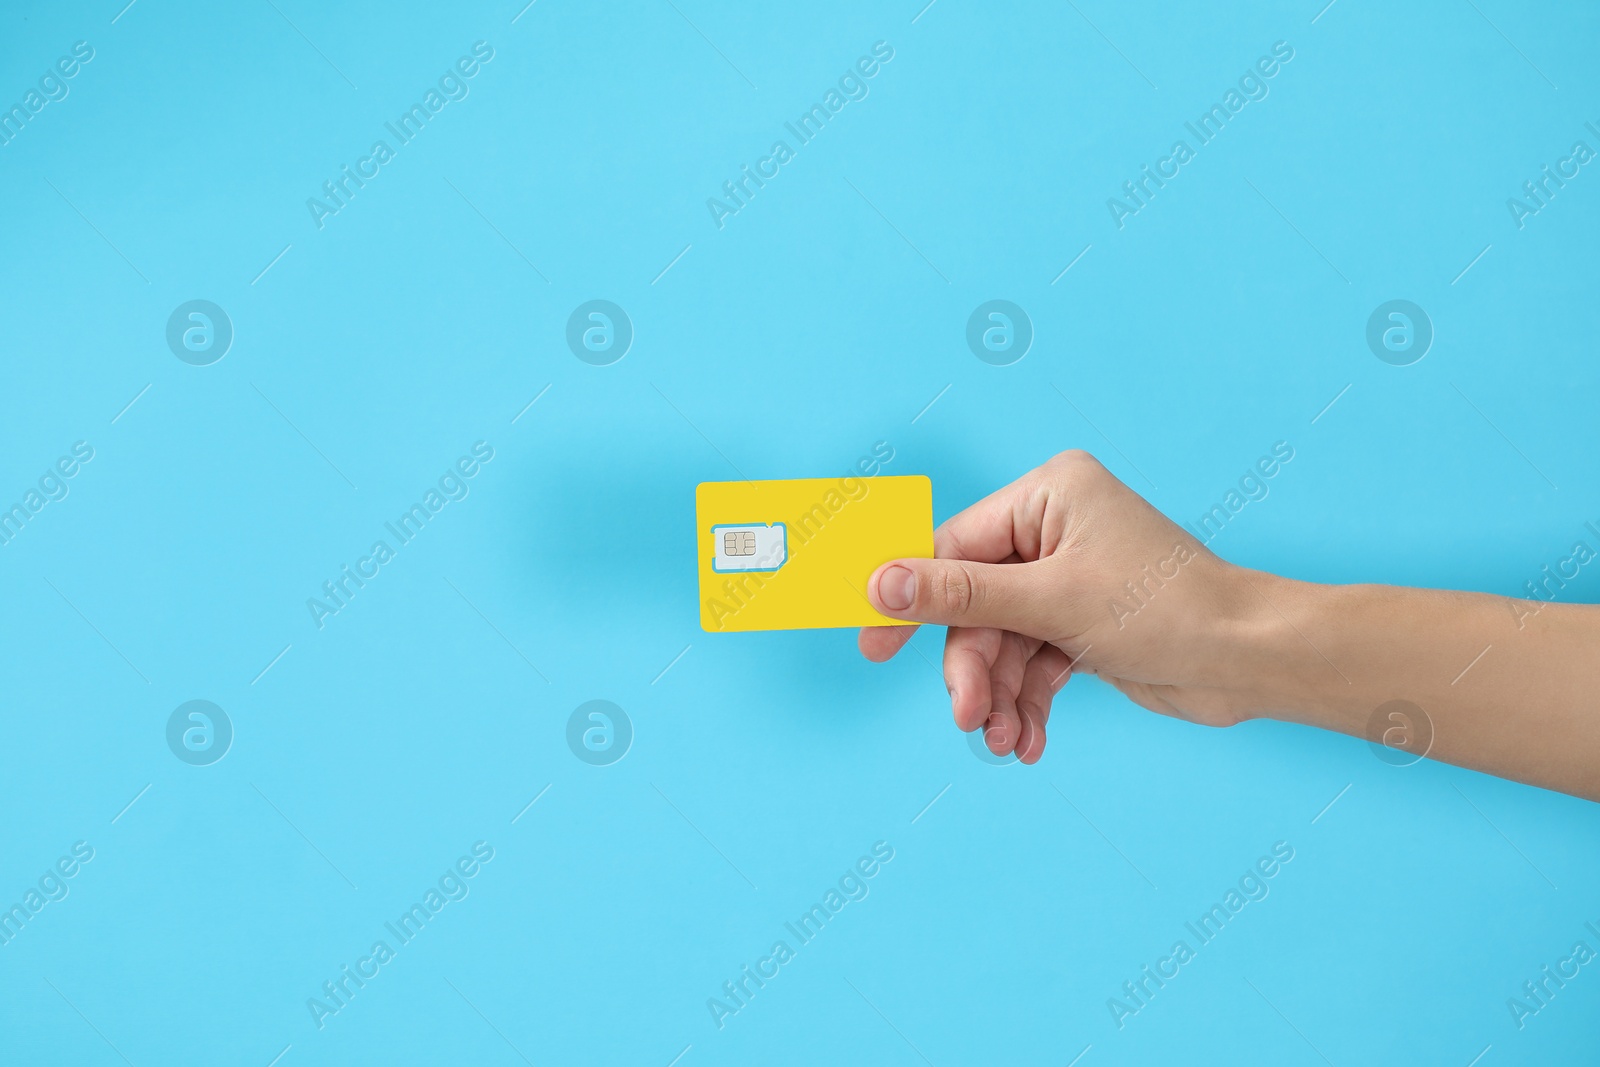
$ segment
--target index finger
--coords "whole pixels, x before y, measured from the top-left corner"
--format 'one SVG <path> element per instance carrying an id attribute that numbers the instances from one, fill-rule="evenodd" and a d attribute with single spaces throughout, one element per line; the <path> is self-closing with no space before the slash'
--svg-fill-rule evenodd
<path id="1" fill-rule="evenodd" d="M 1008 562 L 1027 558 L 1025 549 L 1032 545 L 1037 556 L 1036 538 L 1020 537 L 1018 510 L 1026 501 L 1026 476 L 971 505 L 944 522 L 935 531 L 935 558 L 990 563 Z"/>
<path id="2" fill-rule="evenodd" d="M 899 652 L 915 633 L 918 628 L 917 624 L 906 625 L 862 627 L 858 637 L 858 647 L 865 658 L 872 662 L 886 662 Z"/>

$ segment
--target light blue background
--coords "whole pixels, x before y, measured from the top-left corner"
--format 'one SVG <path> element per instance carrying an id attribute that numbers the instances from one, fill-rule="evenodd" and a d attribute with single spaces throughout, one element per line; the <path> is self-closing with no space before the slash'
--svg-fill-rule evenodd
<path id="1" fill-rule="evenodd" d="M 834 475 L 886 440 L 894 473 L 930 475 L 940 520 L 1066 447 L 1085 447 L 1175 519 L 1194 520 L 1280 439 L 1295 458 L 1211 545 L 1227 559 L 1312 580 L 1383 581 L 1517 594 L 1600 520 L 1595 403 L 1600 164 L 1591 164 L 1519 232 L 1504 203 L 1600 121 L 1594 7 L 1504 0 L 1186 5 L 809 2 L 424 5 L 11 3 L 0 22 L 0 103 L 10 106 L 78 39 L 96 56 L 0 154 L 0 503 L 10 504 L 79 439 L 96 457 L 1 552 L 0 899 L 11 904 L 78 839 L 96 856 L 0 955 L 0 1061 L 31 1064 L 676 1063 L 1071 1063 L 1489 1064 L 1591 1061 L 1600 1032 L 1600 966 L 1589 966 L 1519 1031 L 1505 1001 L 1600 922 L 1600 815 L 1591 804 L 1428 762 L 1397 770 L 1359 741 L 1266 722 L 1215 732 L 1146 714 L 1092 679 L 1067 686 L 1036 769 L 983 764 L 950 722 L 935 630 L 887 667 L 862 662 L 849 631 L 711 636 L 697 628 L 692 510 L 697 481 Z M 1105 1005 L 1278 840 L 1297 850 L 1270 887 L 1120 1032 Z M 496 858 L 321 1031 L 305 1004 L 478 839 Z M 320 232 L 304 204 L 479 39 L 496 57 Z M 707 1002 L 880 839 L 896 858 L 723 1030 Z M 1295 59 L 1120 232 L 1105 203 L 1281 39 Z M 721 231 L 704 204 L 881 39 L 895 59 Z M 321 631 L 304 605 L 480 439 L 496 457 Z M 994 297 L 1028 309 L 1037 337 L 1016 366 L 986 366 L 965 347 L 966 315 Z M 1365 348 L 1368 313 L 1393 297 L 1422 304 L 1437 330 L 1427 358 L 1396 369 Z M 615 366 L 583 364 L 564 345 L 567 314 L 594 297 L 626 307 L 637 337 Z M 166 717 L 191 698 L 226 708 L 237 736 L 221 763 L 191 768 L 165 747 Z M 226 359 L 193 368 L 166 349 L 167 315 L 196 297 L 224 306 L 237 333 Z M 565 747 L 567 716 L 591 698 L 619 703 L 637 733 L 621 763 L 589 767 Z M 1562 599 L 1596 600 L 1600 569 L 1588 569 Z"/>

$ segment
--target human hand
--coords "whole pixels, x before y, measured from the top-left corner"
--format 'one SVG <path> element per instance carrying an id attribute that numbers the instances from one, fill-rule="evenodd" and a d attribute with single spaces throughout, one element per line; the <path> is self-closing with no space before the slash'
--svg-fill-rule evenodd
<path id="1" fill-rule="evenodd" d="M 1220 560 L 1084 452 L 1069 450 L 952 518 L 935 531 L 935 559 L 903 559 L 884 564 L 871 577 L 867 593 L 875 609 L 893 618 L 949 626 L 942 666 L 957 726 L 966 732 L 983 726 L 990 751 L 1032 764 L 1042 756 L 1053 698 L 1073 673 L 1096 673 L 1147 709 L 1208 725 L 1231 725 L 1255 713 L 1254 699 L 1238 681 L 1250 675 L 1238 661 L 1267 604 L 1260 590 L 1273 577 L 1246 571 Z M 858 639 L 862 653 L 875 663 L 889 659 L 909 641 L 917 626 L 863 628 Z"/>

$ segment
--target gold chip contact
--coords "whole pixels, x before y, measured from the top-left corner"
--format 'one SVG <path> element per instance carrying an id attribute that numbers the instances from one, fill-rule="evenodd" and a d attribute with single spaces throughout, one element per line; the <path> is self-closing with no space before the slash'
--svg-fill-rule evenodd
<path id="1" fill-rule="evenodd" d="M 730 557 L 753 556 L 756 551 L 756 539 L 753 531 L 728 531 L 723 534 L 723 545 L 724 555 Z"/>

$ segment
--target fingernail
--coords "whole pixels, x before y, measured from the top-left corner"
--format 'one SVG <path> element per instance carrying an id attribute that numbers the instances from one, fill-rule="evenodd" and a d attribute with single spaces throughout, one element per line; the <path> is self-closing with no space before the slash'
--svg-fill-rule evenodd
<path id="1" fill-rule="evenodd" d="M 911 570 L 903 566 L 896 565 L 888 567 L 881 575 L 878 584 L 879 599 L 887 609 L 898 611 L 908 609 L 913 602 L 916 584 L 915 577 Z"/>
<path id="2" fill-rule="evenodd" d="M 1003 719 L 997 713 L 988 719 L 984 730 L 985 741 L 989 743 L 992 751 L 996 744 L 1003 747 L 1007 741 L 1007 737 Z"/>

